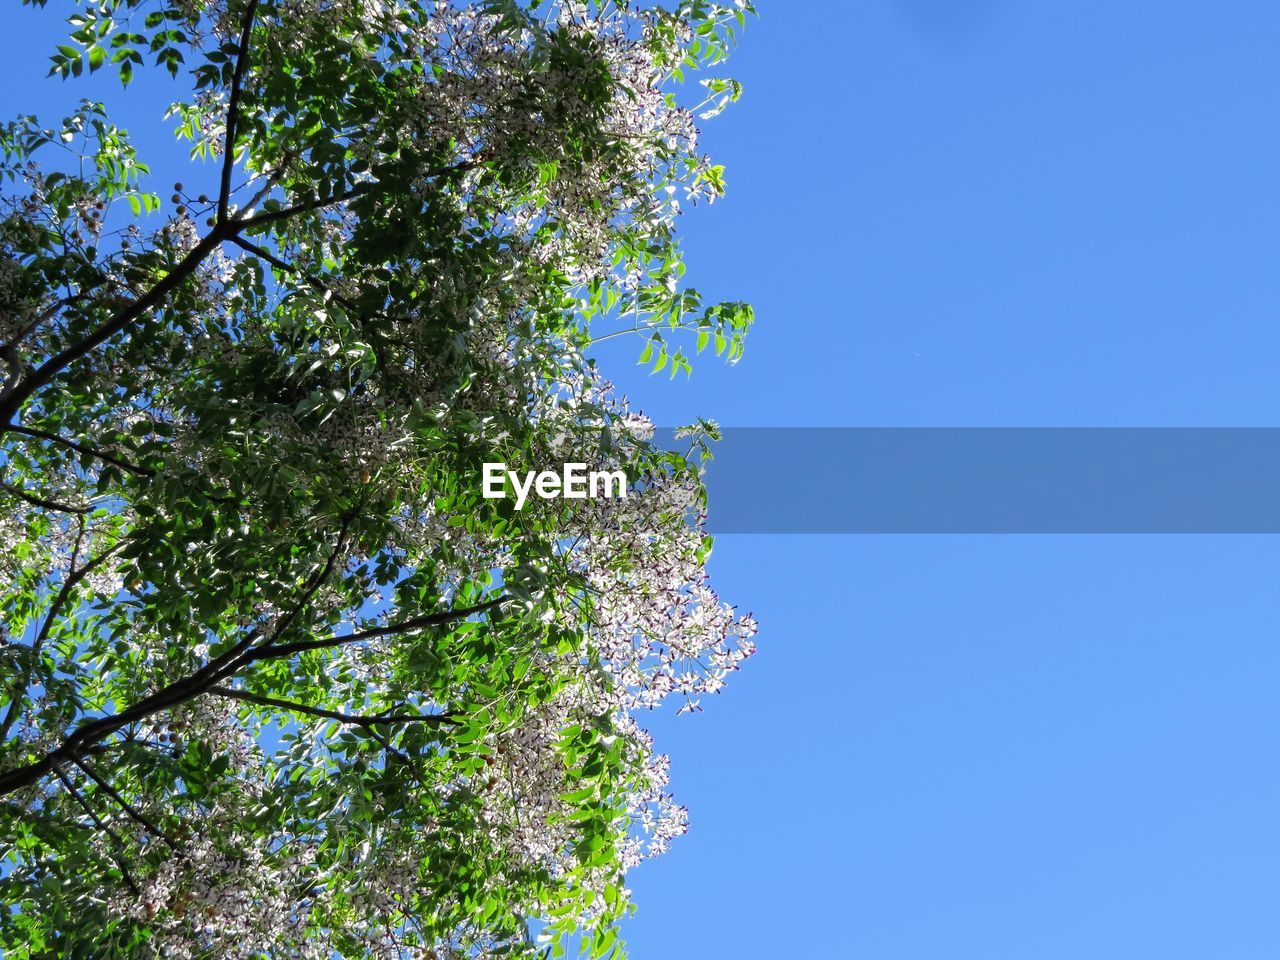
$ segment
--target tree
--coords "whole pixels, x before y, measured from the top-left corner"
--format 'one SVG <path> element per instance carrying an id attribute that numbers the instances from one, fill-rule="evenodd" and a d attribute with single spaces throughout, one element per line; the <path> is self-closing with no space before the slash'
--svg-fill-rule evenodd
<path id="1" fill-rule="evenodd" d="M 145 190 L 149 170 L 100 102 L 86 101 L 58 126 L 25 115 L 4 127 L 0 240 L 0 838 L 0 949 L 5 957 L 465 957 L 618 952 L 617 923 L 629 907 L 624 872 L 684 829 L 684 812 L 665 791 L 665 764 L 633 715 L 674 695 L 690 709 L 750 653 L 754 624 L 710 590 L 698 455 L 715 426 L 692 429 L 688 455 L 666 452 L 585 357 L 593 341 L 625 333 L 645 340 L 642 360 L 675 376 L 706 346 L 736 361 L 752 313 L 744 303 L 703 304 L 683 276 L 674 227 L 681 202 L 711 201 L 723 191 L 722 170 L 696 151 L 696 122 L 739 96 L 734 81 L 709 79 L 701 106 L 680 105 L 682 72 L 722 61 L 751 5 L 682 0 L 676 8 L 578 0 L 107 0 L 75 7 L 50 71 L 66 78 L 113 68 L 125 84 L 148 61 L 193 79 L 193 95 L 171 109 L 207 187 L 175 186 L 169 203 Z M 571 460 L 623 469 L 633 482 L 627 499 L 512 501 L 481 496 L 481 463 L 556 464 Z"/>

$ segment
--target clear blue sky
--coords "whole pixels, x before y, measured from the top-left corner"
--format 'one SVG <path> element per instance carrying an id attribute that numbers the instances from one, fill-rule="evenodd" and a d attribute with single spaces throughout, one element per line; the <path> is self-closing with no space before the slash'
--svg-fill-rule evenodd
<path id="1" fill-rule="evenodd" d="M 844 960 L 1273 960 L 1280 947 L 1280 540 L 1266 537 L 722 537 L 711 565 L 721 593 L 758 612 L 762 653 L 701 716 L 652 720 L 694 825 L 668 855 L 634 873 L 639 913 L 628 929 L 635 960 L 764 960 L 811 956 Z M 705 142 L 730 168 L 730 197 L 686 218 L 691 278 L 710 295 L 754 300 L 760 318 L 743 363 L 729 371 L 705 361 L 687 385 L 641 375 L 627 346 L 604 354 L 615 379 L 662 425 L 712 415 L 728 425 L 1133 426 L 1280 425 L 1280 177 L 1280 6 L 1260 0 L 1031 3 L 1012 0 L 767 0 L 730 72 L 747 83 L 746 101 L 713 124 Z M 68 103 L 77 85 L 33 84 L 56 34 L 57 3 L 36 14 L 10 5 L 3 15 L 3 114 Z M 154 155 L 184 156 L 153 130 L 166 84 L 141 79 L 127 124 Z"/>
<path id="2" fill-rule="evenodd" d="M 673 757 L 674 787 L 691 809 L 692 831 L 666 858 L 637 870 L 630 940 L 637 960 L 763 960 L 807 956 L 850 960 L 1271 960 L 1280 952 L 1280 540 L 1266 537 L 721 537 L 711 567 L 722 593 L 758 611 L 762 652 L 700 716 L 653 723 Z M 728 425 L 1131 426 L 1280 425 L 1280 6 L 1260 0 L 1032 3 L 1015 0 L 767 1 L 730 70 L 746 84 L 745 101 L 711 125 L 705 142 L 730 168 L 726 202 L 686 217 L 691 278 L 717 296 L 752 299 L 760 317 L 742 364 L 726 371 L 705 363 L 686 386 L 647 381 L 617 353 L 619 379 L 661 424 L 712 414 Z"/>

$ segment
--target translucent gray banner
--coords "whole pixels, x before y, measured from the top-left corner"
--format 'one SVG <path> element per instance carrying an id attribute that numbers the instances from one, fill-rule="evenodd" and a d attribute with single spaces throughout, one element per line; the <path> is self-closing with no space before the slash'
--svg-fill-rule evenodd
<path id="1" fill-rule="evenodd" d="M 726 428 L 707 468 L 711 533 L 1280 533 L 1280 428 Z M 661 430 L 658 441 L 680 450 L 686 443 Z"/>

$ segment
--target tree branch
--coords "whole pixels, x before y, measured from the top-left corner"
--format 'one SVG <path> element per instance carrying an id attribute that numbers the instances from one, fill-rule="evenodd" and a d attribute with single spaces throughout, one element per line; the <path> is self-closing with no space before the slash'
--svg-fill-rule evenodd
<path id="1" fill-rule="evenodd" d="M 72 567 L 53 602 L 32 647 L 33 652 L 38 652 L 51 631 L 52 625 L 62 606 L 68 598 L 72 589 L 85 577 L 112 555 L 122 549 L 126 543 L 122 541 L 111 548 L 92 558 L 79 568 Z"/>
<path id="2" fill-rule="evenodd" d="M 223 164 L 218 201 L 217 223 L 222 224 L 227 221 L 231 179 L 235 163 L 235 144 L 238 120 L 238 111 L 243 79 L 248 64 L 248 49 L 253 22 L 258 6 L 258 0 L 250 0 L 245 14 L 239 41 L 238 53 L 231 82 L 225 127 Z"/>
<path id="3" fill-rule="evenodd" d="M 173 682 L 151 695 L 143 698 L 119 713 L 96 718 L 81 725 L 68 735 L 63 744 L 32 763 L 0 774 L 0 797 L 36 782 L 64 760 L 72 760 L 106 737 L 128 725 L 197 697 L 233 674 L 250 660 L 245 655 L 262 634 L 255 628 L 234 646 L 189 676 Z M 271 641 L 285 632 L 332 572 L 338 557 L 345 545 L 347 532 L 356 515 L 352 512 L 344 517 L 337 543 L 321 570 L 308 581 L 299 600 L 271 633 Z"/>
<path id="4" fill-rule="evenodd" d="M 12 429 L 11 421 L 27 399 L 54 379 L 61 370 L 92 352 L 98 346 L 126 328 L 134 321 L 163 302 L 168 295 L 194 273 L 200 263 L 236 229 L 235 224 L 220 223 L 193 248 L 145 294 L 125 306 L 93 332 L 51 357 L 24 379 L 14 383 L 0 402 L 0 433 Z"/>
<path id="5" fill-rule="evenodd" d="M 269 251 L 250 241 L 237 235 L 230 238 L 232 242 L 248 252 L 262 259 L 281 270 L 294 274 L 304 280 L 307 284 L 331 297 L 336 301 L 354 312 L 359 312 L 359 308 L 355 303 L 333 291 L 329 286 L 319 279 L 307 273 L 300 268 L 290 264 Z"/>
<path id="6" fill-rule="evenodd" d="M 253 228 L 286 219 L 296 215 L 321 209 L 351 200 L 381 188 L 381 184 L 374 182 L 362 182 L 335 196 L 327 198 L 318 198 L 300 203 L 294 206 L 266 212 L 237 221 L 243 228 Z M 479 166 L 484 161 L 480 155 L 472 158 L 426 171 L 423 176 L 427 178 L 436 178 L 451 173 L 462 172 Z"/>
<path id="7" fill-rule="evenodd" d="M 348 201 L 371 191 L 376 184 L 370 183 L 362 183 L 342 193 L 328 198 L 318 198 L 288 207 L 262 213 L 237 221 L 243 228 L 252 228 L 284 220 L 302 213 L 310 212 Z"/>
<path id="8" fill-rule="evenodd" d="M 319 589 L 329 578 L 346 543 L 347 534 L 356 514 L 354 510 L 344 516 L 337 540 L 323 567 L 304 587 L 302 594 L 292 609 L 273 629 L 267 646 L 285 633 Z M 253 659 L 251 647 L 254 640 L 255 631 L 234 649 L 240 651 L 234 656 L 228 655 L 236 651 L 230 651 L 211 662 L 204 669 L 210 673 L 207 687 L 226 679 Z"/>
<path id="9" fill-rule="evenodd" d="M 238 235 L 242 230 L 274 223 L 300 214 L 338 204 L 373 191 L 379 184 L 367 181 L 333 197 L 309 201 L 293 206 L 245 218 L 220 217 L 214 228 L 147 292 L 121 309 L 96 330 L 47 360 L 25 378 L 13 380 L 0 392 L 0 433 L 13 430 L 12 421 L 27 399 L 54 379 L 60 371 L 85 356 L 140 317 L 161 304 L 169 294 L 193 274 L 203 260 L 225 241 Z M 425 176 L 436 177 L 473 168 L 483 162 L 481 155 L 427 172 Z"/>
<path id="10" fill-rule="evenodd" d="M 140 895 L 140 890 L 129 871 L 124 859 L 125 847 L 123 842 L 97 814 L 89 803 L 78 791 L 58 765 L 54 763 L 53 770 L 70 794 L 88 814 L 96 827 L 105 833 L 112 841 L 118 852 L 114 859 L 125 881 L 135 895 Z"/>
<path id="11" fill-rule="evenodd" d="M 449 714 L 380 714 L 371 716 L 347 714 L 318 707 L 310 706 L 296 702 L 257 694 L 242 690 L 219 686 L 209 687 L 209 693 L 262 706 L 275 707 L 322 718 L 330 719 L 345 723 L 367 727 L 383 724 L 411 723 L 458 724 L 458 720 Z"/>
<path id="12" fill-rule="evenodd" d="M 54 433 L 26 426 L 10 425 L 5 427 L 3 432 L 15 433 L 46 440 L 58 444 L 82 454 L 116 466 L 128 472 L 143 476 L 155 476 L 155 471 L 136 465 L 86 446 L 82 444 L 62 437 Z"/>
<path id="13" fill-rule="evenodd" d="M 288 644 L 274 644 L 260 647 L 250 653 L 247 658 L 249 662 L 268 659 L 275 659 L 310 650 L 329 648 L 410 631 L 420 628 L 448 623 L 496 608 L 510 599 L 504 596 L 467 608 L 461 608 L 429 614 L 388 626 L 370 629 L 346 635 L 311 641 L 300 641 Z"/>
<path id="14" fill-rule="evenodd" d="M 64 759 L 72 760 L 107 736 L 130 724 L 204 694 L 232 675 L 241 667 L 257 660 L 285 656 L 301 650 L 329 647 L 455 620 L 496 607 L 509 598 L 502 597 L 477 606 L 432 614 L 394 625 L 321 641 L 276 645 L 272 644 L 253 650 L 247 649 L 256 631 L 229 651 L 188 677 L 170 684 L 152 696 L 144 698 L 120 713 L 99 718 L 82 725 L 69 735 L 62 745 L 35 762 L 0 774 L 0 797 L 38 781 Z M 318 579 L 312 593 L 322 581 Z M 272 636 L 280 636 L 279 628 Z"/>
<path id="15" fill-rule="evenodd" d="M 274 188 L 287 172 L 289 166 L 296 157 L 294 151 L 286 151 L 281 162 L 265 179 L 264 183 L 249 200 L 246 205 L 246 210 L 252 210 Z"/>
<path id="16" fill-rule="evenodd" d="M 24 491 L 17 487 L 5 482 L 0 482 L 0 488 L 21 500 L 31 505 L 58 512 L 80 515 L 91 513 L 91 508 L 75 506 L 35 496 Z"/>
<path id="17" fill-rule="evenodd" d="M 84 519 L 78 518 L 79 530 L 72 553 L 69 571 L 51 605 L 49 611 L 31 647 L 31 656 L 33 663 L 50 632 L 55 618 L 76 584 L 114 553 L 124 546 L 123 542 L 87 562 L 83 567 L 77 568 L 75 564 L 85 532 Z M 24 692 L 29 685 L 33 667 L 29 665 L 24 674 L 21 686 L 15 684 L 7 711 L 0 725 L 0 743 L 4 740 L 16 719 Z"/>
<path id="18" fill-rule="evenodd" d="M 8 351 L 15 350 L 24 338 L 42 323 L 54 317 L 59 311 L 75 305 L 88 297 L 89 293 L 106 282 L 106 277 L 98 277 L 80 287 L 78 292 L 56 300 L 39 313 L 23 328 L 11 336 L 9 340 L 0 345 L 0 356 L 4 356 Z"/>
<path id="19" fill-rule="evenodd" d="M 72 756 L 71 761 L 91 779 L 137 823 L 149 832 L 165 842 L 170 849 L 175 851 L 179 848 L 162 830 L 152 823 L 125 799 L 105 780 L 100 776 L 80 758 Z"/>

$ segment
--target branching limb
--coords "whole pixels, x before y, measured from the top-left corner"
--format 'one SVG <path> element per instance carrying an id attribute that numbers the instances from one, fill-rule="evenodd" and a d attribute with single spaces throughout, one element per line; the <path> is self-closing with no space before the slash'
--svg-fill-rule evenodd
<path id="1" fill-rule="evenodd" d="M 0 345 L 0 356 L 4 356 L 10 351 L 15 351 L 25 338 L 39 325 L 55 317 L 60 311 L 73 306 L 86 300 L 91 292 L 106 282 L 106 277 L 99 277 L 81 286 L 77 293 L 57 299 L 35 315 L 29 323 L 11 336 L 9 340 Z"/>
<path id="2" fill-rule="evenodd" d="M 400 624 L 322 641 L 282 645 L 269 645 L 252 652 L 245 650 L 251 639 L 242 640 L 235 648 L 188 677 L 173 683 L 119 713 L 95 719 L 76 729 L 62 745 L 31 764 L 0 774 L 0 797 L 36 782 L 59 763 L 81 755 L 107 736 L 133 723 L 209 692 L 241 667 L 255 660 L 287 655 L 298 650 L 334 646 L 376 636 L 383 636 L 419 627 L 462 619 L 472 614 L 496 607 L 507 598 L 501 598 L 478 606 L 433 614 Z M 267 656 L 253 655 L 264 651 L 271 651 Z"/>
<path id="3" fill-rule="evenodd" d="M 78 568 L 73 563 L 56 596 L 32 646 L 33 652 L 38 652 L 49 635 L 53 625 L 75 586 L 89 574 L 114 554 L 120 551 L 126 544 L 122 541 L 113 547 L 94 557 Z"/>
<path id="4" fill-rule="evenodd" d="M 280 181 L 287 172 L 292 162 L 298 156 L 292 151 L 288 151 L 283 155 L 282 160 L 266 178 L 262 186 L 255 192 L 246 205 L 246 210 L 252 210 Z"/>
<path id="5" fill-rule="evenodd" d="M 69 570 L 31 647 L 32 660 L 39 652 L 47 638 L 57 617 L 77 584 L 110 556 L 124 546 L 123 542 L 91 559 L 81 567 L 76 566 L 80 548 L 86 532 L 83 517 L 78 517 L 79 530 L 72 552 Z M 0 724 L 0 743 L 6 738 L 15 720 L 25 690 L 30 683 L 31 671 L 29 667 L 23 677 L 20 686 L 15 684 L 6 714 Z"/>
<path id="6" fill-rule="evenodd" d="M 350 511 L 343 519 L 335 545 L 321 569 L 305 584 L 298 600 L 288 614 L 275 626 L 268 641 L 268 646 L 287 631 L 316 593 L 329 579 L 346 544 L 348 531 L 356 516 L 355 511 Z M 244 665 L 252 661 L 252 646 L 260 635 L 256 629 L 231 650 L 210 662 L 198 675 L 204 674 L 202 690 L 230 678 Z"/>
<path id="7" fill-rule="evenodd" d="M 254 228 L 287 219 L 297 215 L 337 205 L 367 194 L 383 189 L 380 184 L 373 182 L 362 182 L 339 194 L 326 198 L 318 198 L 300 203 L 293 206 L 265 212 L 236 221 L 242 228 Z M 480 155 L 472 158 L 443 166 L 427 171 L 422 175 L 426 178 L 433 179 L 453 173 L 460 173 L 477 167 L 484 161 Z"/>
<path id="8" fill-rule="evenodd" d="M 315 200 L 245 218 L 220 217 L 213 229 L 146 293 L 127 304 L 91 333 L 48 359 L 28 375 L 10 379 L 10 383 L 0 392 L 0 434 L 14 430 L 12 421 L 27 399 L 49 383 L 64 369 L 89 354 L 103 343 L 155 308 L 162 305 L 170 294 L 193 275 L 203 261 L 224 242 L 238 235 L 243 230 L 282 221 L 303 213 L 334 206 L 379 189 L 379 183 L 365 182 L 334 196 Z M 429 171 L 423 176 L 436 177 L 477 167 L 483 160 L 478 157 Z"/>
<path id="9" fill-rule="evenodd" d="M 261 631 L 253 630 L 233 647 L 187 677 L 176 681 L 118 713 L 96 718 L 81 725 L 68 735 L 62 744 L 33 763 L 0 774 L 0 797 L 36 782 L 64 761 L 73 761 L 102 740 L 129 725 L 198 697 L 228 678 L 250 661 L 248 656 L 253 644 L 261 638 Z M 272 642 L 287 631 L 331 574 L 346 544 L 347 534 L 355 516 L 353 511 L 344 518 L 335 547 L 320 570 L 307 581 L 297 602 L 275 627 L 269 638 Z"/>

